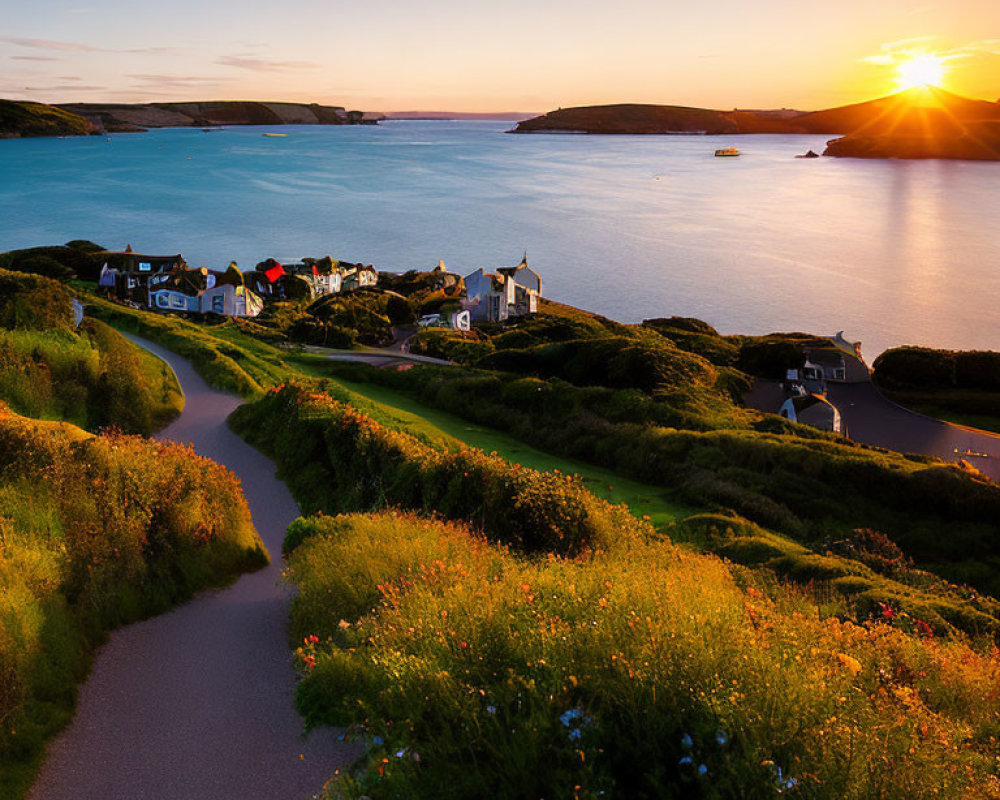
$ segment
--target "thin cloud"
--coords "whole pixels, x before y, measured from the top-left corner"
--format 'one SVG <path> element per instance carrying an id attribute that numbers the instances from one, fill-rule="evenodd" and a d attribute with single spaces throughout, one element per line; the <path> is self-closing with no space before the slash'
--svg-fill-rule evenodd
<path id="1" fill-rule="evenodd" d="M 93 91 L 103 91 L 109 88 L 104 86 L 73 84 L 55 84 L 57 85 L 35 86 L 27 86 L 23 87 L 23 91 L 29 92 L 44 93 L 60 92 Z"/>
<path id="2" fill-rule="evenodd" d="M 1000 55 L 1000 39 L 986 39 L 969 43 L 953 49 L 945 51 L 940 54 L 945 57 L 964 58 L 982 56 Z"/>
<path id="3" fill-rule="evenodd" d="M 151 47 L 133 48 L 117 50 L 108 50 L 104 52 L 115 52 L 131 54 L 151 54 L 155 55 L 176 54 L 183 52 L 185 48 L 173 47 L 161 47 Z"/>
<path id="4" fill-rule="evenodd" d="M 320 64 L 307 61 L 277 61 L 241 56 L 224 56 L 217 59 L 215 63 L 225 66 L 254 71 L 278 71 L 319 68 Z"/>
<path id="5" fill-rule="evenodd" d="M 187 87 L 197 88 L 201 86 L 218 84 L 233 81 L 232 77 L 183 76 L 159 74 L 128 74 L 124 76 L 133 79 L 140 87 L 153 86 L 178 87 L 182 88 Z"/>
<path id="6" fill-rule="evenodd" d="M 52 51 L 82 53 L 115 53 L 138 54 L 174 54 L 181 52 L 181 48 L 160 46 L 117 49 L 113 48 L 102 48 L 78 42 L 71 42 L 56 40 L 4 36 L 0 38 L 0 42 L 11 44 L 27 48 Z"/>
<path id="7" fill-rule="evenodd" d="M 43 39 L 2 36 L 0 41 L 28 48 L 69 52 L 100 52 L 100 49 L 92 46 L 80 43 Z"/>
<path id="8" fill-rule="evenodd" d="M 879 66 L 893 66 L 916 55 L 928 52 L 928 44 L 936 40 L 936 37 L 924 36 L 882 44 L 879 53 L 863 57 L 859 60 L 864 63 Z M 986 39 L 972 42 L 950 49 L 932 51 L 933 55 L 943 62 L 972 58 L 1000 55 L 1000 39 Z"/>
<path id="9" fill-rule="evenodd" d="M 64 59 L 50 56 L 39 56 L 17 55 L 15 56 L 10 56 L 10 60 L 45 62 L 59 62 L 64 61 Z"/>

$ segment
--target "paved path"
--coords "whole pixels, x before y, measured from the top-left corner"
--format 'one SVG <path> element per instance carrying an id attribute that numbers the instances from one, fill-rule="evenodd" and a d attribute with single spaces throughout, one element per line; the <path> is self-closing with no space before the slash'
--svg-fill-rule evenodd
<path id="1" fill-rule="evenodd" d="M 854 440 L 884 447 L 897 451 L 933 455 L 952 462 L 963 459 L 995 480 L 1000 481 L 1000 436 L 957 426 L 907 410 L 889 401 L 870 383 L 853 384 L 828 384 L 828 398 L 840 411 L 849 437 Z"/>
<path id="2" fill-rule="evenodd" d="M 158 437 L 193 443 L 198 452 L 228 466 L 240 477 L 257 527 L 274 560 L 268 568 L 244 577 L 226 589 L 202 593 L 194 600 L 166 614 L 117 630 L 97 653 L 91 675 L 82 688 L 74 721 L 49 747 L 44 766 L 29 797 L 33 800 L 295 800 L 314 795 L 337 768 L 357 756 L 356 746 L 338 742 L 336 729 L 321 729 L 302 739 L 303 722 L 293 708 L 294 676 L 286 629 L 288 590 L 277 585 L 281 570 L 281 541 L 287 524 L 300 513 L 285 485 L 274 477 L 275 465 L 229 430 L 224 421 L 240 399 L 209 388 L 186 361 L 155 345 L 130 337 L 169 363 L 177 374 L 186 396 L 185 412 Z"/>

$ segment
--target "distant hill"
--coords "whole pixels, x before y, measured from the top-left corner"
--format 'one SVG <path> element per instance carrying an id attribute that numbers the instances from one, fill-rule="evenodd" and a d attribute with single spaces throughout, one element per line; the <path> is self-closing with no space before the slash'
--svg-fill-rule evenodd
<path id="1" fill-rule="evenodd" d="M 830 142 L 825 155 L 869 157 L 1000 159 L 1000 103 L 969 99 L 935 88 L 917 88 L 876 100 L 816 112 L 716 110 L 674 106 L 628 104 L 561 109 L 519 123 L 513 133 L 661 134 L 702 133 L 711 135 L 765 133 L 817 134 L 844 134 L 843 138 Z"/>
<path id="2" fill-rule="evenodd" d="M 936 158 L 1000 160 L 1000 103 L 968 99 L 937 88 L 916 89 L 871 102 L 808 115 L 810 123 L 820 126 L 839 123 L 846 136 L 829 142 L 825 155 L 844 157 L 887 158 Z"/>
<path id="3" fill-rule="evenodd" d="M 513 132 L 520 133 L 654 134 L 687 133 L 728 134 L 773 132 L 789 132 L 789 120 L 763 112 L 723 111 L 688 107 L 639 104 L 620 104 L 616 105 L 581 107 L 561 109 L 519 123 Z"/>
<path id="4" fill-rule="evenodd" d="M 329 125 L 376 124 L 377 120 L 361 111 L 348 111 L 343 107 L 296 103 L 247 101 L 195 101 L 140 104 L 115 104 L 85 103 L 61 104 L 60 108 L 85 118 L 100 129 L 109 132 L 127 132 L 166 127 L 208 127 L 222 125 L 275 125 L 296 124 Z"/>
<path id="5" fill-rule="evenodd" d="M 20 101 L 0 100 L 0 138 L 12 138 L 46 136 L 83 135 L 90 135 L 98 132 L 95 126 L 80 116 L 56 107 L 39 103 Z"/>
<path id="6" fill-rule="evenodd" d="M 392 111 L 383 113 L 386 120 L 450 120 L 461 121 L 465 120 L 472 121 L 520 121 L 529 119 L 537 116 L 536 112 L 462 112 L 440 111 Z"/>

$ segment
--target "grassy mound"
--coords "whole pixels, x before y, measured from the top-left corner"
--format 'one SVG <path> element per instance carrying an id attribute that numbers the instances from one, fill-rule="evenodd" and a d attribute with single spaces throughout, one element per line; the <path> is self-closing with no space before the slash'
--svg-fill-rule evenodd
<path id="1" fill-rule="evenodd" d="M 103 263 L 100 246 L 86 240 L 75 240 L 61 246 L 42 246 L 10 251 L 0 254 L 0 268 L 18 272 L 40 275 L 62 281 L 67 281 L 75 278 L 97 282 Z"/>
<path id="2" fill-rule="evenodd" d="M 212 386 L 247 398 L 257 396 L 266 388 L 273 386 L 285 379 L 287 371 L 272 359 L 273 347 L 241 337 L 241 344 L 231 344 L 225 337 L 226 331 L 239 331 L 242 321 L 231 320 L 220 323 L 207 323 L 197 324 L 172 315 L 161 315 L 128 308 L 88 295 L 86 299 L 87 313 L 117 328 L 159 343 L 190 361 L 200 375 Z"/>
<path id="3" fill-rule="evenodd" d="M 271 391 L 258 401 L 237 408 L 230 418 L 230 425 L 248 441 L 273 458 L 301 507 L 308 513 L 320 510 L 326 513 L 394 507 L 434 512 L 487 530 L 500 541 L 528 551 L 575 552 L 606 546 L 612 537 L 626 536 L 638 523 L 624 508 L 613 506 L 591 495 L 575 477 L 526 469 L 477 450 L 440 451 L 403 432 L 390 430 L 348 405 L 296 384 Z"/>
<path id="4" fill-rule="evenodd" d="M 0 406 L 0 731 L 0 796 L 16 796 L 28 786 L 40 759 L 43 740 L 64 725 L 72 714 L 76 683 L 85 675 L 90 653 L 109 628 L 163 611 L 202 588 L 226 583 L 242 572 L 263 566 L 268 558 L 254 529 L 237 480 L 231 473 L 183 446 L 122 435 L 92 436 L 66 423 L 29 421 Z"/>
<path id="5" fill-rule="evenodd" d="M 159 360 L 134 345 L 104 323 L 85 318 L 79 329 L 75 329 L 69 290 L 50 279 L 0 270 L 0 400 L 6 401 L 15 411 L 36 418 L 66 420 L 93 431 L 111 425 L 129 433 L 151 433 L 180 413 L 184 398 L 171 370 Z"/>
<path id="6" fill-rule="evenodd" d="M 916 622 L 898 617 L 860 625 L 818 617 L 816 607 L 796 592 L 743 584 L 719 561 L 661 542 L 636 542 L 583 558 L 526 559 L 486 543 L 459 526 L 396 515 L 301 519 L 290 530 L 298 545 L 289 557 L 289 575 L 298 589 L 291 620 L 303 674 L 296 703 L 310 724 L 353 724 L 367 746 L 363 759 L 329 786 L 328 797 L 517 798 L 529 797 L 732 798 L 871 798 L 994 797 L 1000 790 L 994 766 L 1000 711 L 993 688 L 1000 674 L 997 653 L 979 654 L 961 642 L 939 642 Z"/>

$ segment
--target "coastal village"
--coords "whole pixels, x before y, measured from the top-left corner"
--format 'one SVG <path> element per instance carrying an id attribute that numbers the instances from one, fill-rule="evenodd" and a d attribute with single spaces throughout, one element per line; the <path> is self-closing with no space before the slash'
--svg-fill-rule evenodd
<path id="1" fill-rule="evenodd" d="M 182 255 L 151 255 L 135 253 L 129 245 L 124 251 L 109 251 L 103 254 L 104 262 L 98 284 L 107 296 L 142 309 L 253 318 L 262 314 L 268 301 L 307 299 L 316 300 L 339 294 L 359 291 L 395 295 L 399 293 L 379 287 L 379 272 L 371 265 L 339 261 L 329 256 L 282 263 L 270 258 L 256 265 L 254 270 L 243 272 L 234 261 L 223 271 L 189 267 Z M 419 317 L 419 327 L 435 326 L 469 331 L 473 322 L 502 322 L 512 317 L 536 313 L 542 292 L 542 277 L 528 266 L 526 253 L 520 264 L 488 272 L 481 268 L 465 277 L 449 272 L 441 260 L 430 276 L 442 295 L 438 310 Z"/>
<path id="2" fill-rule="evenodd" d="M 330 256 L 280 261 L 270 257 L 244 272 L 232 261 L 224 271 L 190 267 L 182 255 L 153 255 L 137 253 L 128 245 L 124 251 L 106 251 L 98 285 L 107 296 L 135 307 L 164 312 L 257 318 L 271 302 L 298 300 L 311 301 L 306 311 L 321 318 L 333 297 L 360 293 L 404 300 L 408 299 L 391 287 L 400 277 L 395 273 L 379 273 L 374 266 L 338 260 Z M 415 321 L 417 329 L 443 328 L 458 332 L 471 332 L 476 324 L 497 323 L 537 313 L 542 292 L 542 276 L 528 265 L 526 253 L 518 265 L 488 271 L 482 267 L 465 276 L 449 271 L 442 261 L 425 276 L 429 292 Z M 849 435 L 840 410 L 831 398 L 830 386 L 870 382 L 870 372 L 861 355 L 861 343 L 847 341 L 841 332 L 832 337 L 818 337 L 801 348 L 802 366 L 785 370 L 784 380 L 759 379 L 745 401 L 752 407 L 823 430 Z"/>

